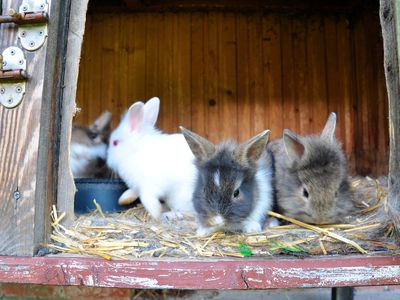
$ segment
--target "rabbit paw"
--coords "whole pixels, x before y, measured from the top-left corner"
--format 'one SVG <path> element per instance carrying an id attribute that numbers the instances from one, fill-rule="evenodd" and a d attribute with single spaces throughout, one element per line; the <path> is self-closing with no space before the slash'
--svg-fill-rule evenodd
<path id="1" fill-rule="evenodd" d="M 258 232 L 262 231 L 262 229 L 260 223 L 253 221 L 252 221 L 245 224 L 243 232 L 244 231 L 246 233 Z"/>
<path id="2" fill-rule="evenodd" d="M 278 219 L 274 218 L 270 218 L 267 223 L 268 223 L 268 227 L 273 227 L 278 226 L 280 225 Z"/>
<path id="3" fill-rule="evenodd" d="M 200 237 L 204 237 L 210 235 L 214 230 L 214 228 L 212 227 L 205 227 L 201 226 L 197 229 L 196 234 L 196 235 Z"/>
<path id="4" fill-rule="evenodd" d="M 119 205 L 128 205 L 134 202 L 138 199 L 138 196 L 130 189 L 128 189 L 119 197 L 118 202 Z"/>
<path id="5" fill-rule="evenodd" d="M 175 211 L 168 211 L 161 214 L 161 221 L 168 221 L 172 220 L 183 219 L 183 214 L 179 212 Z"/>

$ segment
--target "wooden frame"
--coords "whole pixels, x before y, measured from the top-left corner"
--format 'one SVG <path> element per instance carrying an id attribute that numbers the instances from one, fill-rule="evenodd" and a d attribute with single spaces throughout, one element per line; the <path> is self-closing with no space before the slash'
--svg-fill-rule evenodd
<path id="1" fill-rule="evenodd" d="M 56 285 L 80 285 L 102 287 L 137 288 L 199 289 L 256 289 L 306 287 L 328 287 L 380 285 L 391 285 L 400 284 L 400 257 L 368 256 L 347 256 L 339 258 L 333 257 L 316 257 L 304 259 L 282 258 L 271 259 L 221 260 L 185 261 L 165 260 L 109 261 L 92 258 L 57 257 L 35 258 L 26 258 L 0 257 L 0 282 L 25 283 Z"/>
<path id="2" fill-rule="evenodd" d="M 63 107 L 61 111 L 62 117 L 60 126 L 60 149 L 64 150 L 59 153 L 58 162 L 58 177 L 59 179 L 57 189 L 57 206 L 58 210 L 66 213 L 66 218 L 62 221 L 67 224 L 73 223 L 74 215 L 74 208 L 71 202 L 74 198 L 75 190 L 75 186 L 72 173 L 70 169 L 70 151 L 71 129 L 72 119 L 76 110 L 76 105 L 75 101 L 79 69 L 79 64 L 84 33 L 88 0 L 84 0 L 80 1 L 72 0 L 70 7 L 71 12 L 70 14 L 68 32 L 68 41 L 66 51 L 66 61 L 64 91 L 62 98 Z"/>
<path id="3" fill-rule="evenodd" d="M 389 214 L 389 218 L 394 221 L 397 230 L 397 234 L 400 240 L 400 67 L 400 0 L 380 0 L 380 14 L 384 46 L 384 63 L 389 105 L 389 124 L 390 146 L 389 169 L 389 186 L 388 205 L 387 210 Z"/>
<path id="4" fill-rule="evenodd" d="M 0 210 L 4 214 L 0 220 L 0 255 L 33 255 L 37 246 L 46 241 L 50 228 L 50 207 L 53 200 L 57 199 L 58 208 L 72 216 L 70 203 L 74 190 L 72 175 L 64 173 L 69 170 L 68 151 L 72 117 L 75 110 L 74 102 L 87 1 L 69 0 L 65 1 L 51 1 L 51 12 L 49 24 L 49 36 L 45 45 L 38 52 L 27 53 L 29 75 L 35 74 L 28 83 L 27 93 L 23 104 L 15 110 L 0 109 Z M 304 259 L 277 258 L 271 259 L 199 260 L 193 261 L 159 260 L 111 261 L 93 258 L 61 257 L 11 257 L 0 257 L 0 282 L 31 283 L 66 285 L 83 285 L 103 287 L 207 289 L 255 289 L 301 287 L 317 287 L 400 284 L 400 256 L 369 256 L 315 257 Z M 400 158 L 399 42 L 396 37 L 400 31 L 400 0 L 381 0 L 381 16 L 385 46 L 385 66 L 389 96 L 390 118 L 390 179 L 389 210 L 394 218 L 399 216 Z M 1 48 L 17 43 L 15 29 L 10 26 L 1 26 Z M 20 2 L 16 0 L 4 0 L 3 11 Z M 12 196 L 17 187 L 23 195 L 17 202 Z M 40 121 L 34 121 L 39 114 Z"/>
<path id="5" fill-rule="evenodd" d="M 67 2 L 51 1 L 51 12 L 48 24 L 48 38 L 41 48 L 32 52 L 24 51 L 27 62 L 27 71 L 28 79 L 25 96 L 21 105 L 13 109 L 0 108 L 0 210 L 2 214 L 0 221 L 0 255 L 33 255 L 36 250 L 48 237 L 51 229 L 49 215 L 52 201 L 55 197 L 55 187 L 57 180 L 56 172 L 57 166 L 54 162 L 54 158 L 58 156 L 58 124 L 59 94 L 62 90 L 61 85 L 63 73 L 63 49 L 66 41 L 64 37 L 68 12 Z M 0 46 L 2 50 L 10 46 L 19 45 L 17 37 L 17 27 L 13 24 L 1 24 L 0 29 Z M 14 0 L 2 0 L 2 12 L 7 12 L 9 8 L 18 8 L 22 1 Z"/>

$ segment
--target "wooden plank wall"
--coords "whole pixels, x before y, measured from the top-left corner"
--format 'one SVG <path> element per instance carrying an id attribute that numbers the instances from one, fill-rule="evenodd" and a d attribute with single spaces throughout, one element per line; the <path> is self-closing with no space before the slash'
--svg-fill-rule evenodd
<path id="1" fill-rule="evenodd" d="M 158 126 L 168 132 L 176 132 L 179 124 L 189 128 L 216 142 L 224 138 L 244 140 L 266 128 L 272 129 L 272 138 L 278 138 L 286 127 L 303 134 L 320 132 L 330 111 L 338 112 L 338 124 L 337 135 L 349 157 L 349 163 L 352 173 L 379 175 L 387 173 L 388 151 L 387 100 L 383 68 L 383 55 L 378 13 L 366 11 L 351 17 L 342 14 L 332 15 L 311 14 L 301 15 L 224 12 L 98 13 L 88 15 L 78 86 L 77 103 L 82 110 L 75 120 L 84 124 L 92 121 L 106 108 L 114 113 L 113 126 L 117 124 L 121 113 L 135 100 L 159 96 L 161 100 L 161 109 Z"/>
<path id="2" fill-rule="evenodd" d="M 40 246 L 46 243 L 51 230 L 50 217 L 50 210 L 54 195 L 53 184 L 56 180 L 54 172 L 53 158 L 56 154 L 56 138 L 53 130 L 56 125 L 55 118 L 58 102 L 56 98 L 60 76 L 62 72 L 60 66 L 63 55 L 62 51 L 64 39 L 60 30 L 60 23 L 68 12 L 68 2 L 51 1 L 50 6 L 50 12 L 48 27 L 48 36 L 44 44 L 37 50 L 31 52 L 23 49 L 17 37 L 17 26 L 13 24 L 0 24 L 0 54 L 5 49 L 11 46 L 16 46 L 22 49 L 26 59 L 27 73 L 26 91 L 20 106 L 9 110 L 0 104 L 0 255 L 32 256 Z M 4 14 L 12 8 L 19 8 L 21 0 L 6 0 L 0 2 L 0 11 Z"/>

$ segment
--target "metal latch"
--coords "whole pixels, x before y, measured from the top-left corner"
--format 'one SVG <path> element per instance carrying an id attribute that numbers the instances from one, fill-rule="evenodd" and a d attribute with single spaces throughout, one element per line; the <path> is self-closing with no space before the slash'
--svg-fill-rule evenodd
<path id="1" fill-rule="evenodd" d="M 20 48 L 16 47 L 9 47 L 3 51 L 3 52 L 0 56 L 0 103 L 7 108 L 13 108 L 19 105 L 21 102 L 25 93 L 26 83 L 26 60 L 23 52 Z"/>
<path id="2" fill-rule="evenodd" d="M 23 0 L 18 12 L 14 9 L 10 9 L 7 16 L 0 16 L 0 23 L 13 23 L 18 24 L 18 36 L 21 42 L 22 47 L 28 51 L 32 51 L 36 50 L 42 46 L 46 39 L 47 35 L 48 5 L 47 0 Z"/>

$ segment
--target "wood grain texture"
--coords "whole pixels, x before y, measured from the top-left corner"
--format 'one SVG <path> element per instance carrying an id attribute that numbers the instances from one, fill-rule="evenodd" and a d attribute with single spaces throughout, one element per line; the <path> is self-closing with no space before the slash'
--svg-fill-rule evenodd
<path id="1" fill-rule="evenodd" d="M 23 102 L 15 109 L 6 109 L 0 105 L 0 210 L 1 214 L 0 223 L 0 255 L 33 255 L 35 250 L 41 243 L 45 242 L 50 230 L 50 208 L 54 195 L 54 185 L 55 181 L 53 159 L 57 150 L 55 139 L 54 130 L 56 103 L 55 97 L 57 89 L 59 53 L 59 28 L 60 4 L 56 1 L 51 4 L 51 12 L 49 22 L 48 38 L 40 49 L 33 52 L 24 51 L 27 62 L 27 69 L 28 79 Z M 4 24 L 0 27 L 0 48 L 4 49 L 12 45 L 19 45 L 16 35 L 18 30 L 14 25 Z M 9 0 L 2 2 L 2 12 L 6 11 L 10 8 L 18 7 L 21 1 Z M 19 198 L 14 196 L 17 191 L 21 194 Z"/>
<path id="2" fill-rule="evenodd" d="M 262 289 L 276 288 L 313 287 L 365 286 L 374 285 L 394 285 L 400 283 L 400 256 L 343 256 L 341 257 L 317 257 L 301 259 L 276 258 L 272 259 L 265 258 L 257 259 L 193 260 L 186 260 L 170 261 L 166 260 L 108 261 L 101 259 L 70 257 L 40 257 L 30 258 L 0 257 L 0 282 L 45 284 L 50 285 L 78 285 L 102 287 L 137 288 L 151 289 L 155 288 L 172 289 Z"/>
<path id="3" fill-rule="evenodd" d="M 71 125 L 73 116 L 76 110 L 75 98 L 77 87 L 77 83 L 79 71 L 79 64 L 85 26 L 85 22 L 88 0 L 84 1 L 72 1 L 71 6 L 71 11 L 69 20 L 69 24 L 67 36 L 68 40 L 66 51 L 65 72 L 63 94 L 61 111 L 62 117 L 60 127 L 60 150 L 58 160 L 57 204 L 57 210 L 67 213 L 63 221 L 67 224 L 72 222 L 74 218 L 74 214 L 72 202 L 74 198 L 75 188 L 72 173 L 70 169 L 70 153 Z"/>
<path id="4" fill-rule="evenodd" d="M 187 126 L 217 143 L 224 138 L 244 140 L 266 128 L 272 129 L 272 138 L 278 138 L 285 127 L 303 134 L 320 133 L 330 111 L 336 111 L 338 115 L 337 136 L 348 156 L 350 172 L 365 175 L 380 175 L 388 173 L 388 136 L 387 109 L 380 30 L 377 11 L 366 9 L 355 15 L 338 13 L 324 14 L 283 14 L 273 13 L 208 11 L 162 12 L 122 12 L 118 14 L 111 13 L 89 12 L 78 86 L 78 104 L 83 110 L 75 120 L 81 123 L 89 123 L 106 108 L 114 113 L 113 126 L 117 125 L 120 113 L 136 100 L 144 100 L 157 95 L 162 100 L 158 126 L 168 132 L 178 132 L 178 125 Z M 101 35 L 104 27 L 113 28 L 106 39 L 94 38 Z M 124 43 L 128 43 L 128 55 L 125 49 Z"/>
<path id="5" fill-rule="evenodd" d="M 389 115 L 389 129 L 390 147 L 389 170 L 389 190 L 387 208 L 386 212 L 388 213 L 389 219 L 393 222 L 396 235 L 400 241 L 400 23 L 399 19 L 400 15 L 400 5 L 398 1 L 384 0 L 380 0 L 380 18 L 382 26 L 382 32 L 384 44 L 384 63 L 387 89 L 388 93 Z"/>
<path id="6" fill-rule="evenodd" d="M 118 11 L 122 9 L 127 10 L 143 12 L 163 12 L 178 11 L 182 12 L 201 11 L 208 11 L 212 10 L 221 11 L 246 12 L 281 12 L 286 13 L 301 12 L 301 13 L 313 11 L 314 12 L 330 13 L 336 11 L 344 13 L 352 13 L 361 7 L 360 2 L 368 6 L 375 1 L 357 0 L 327 0 L 323 1 L 307 0 L 284 0 L 254 0 L 250 1 L 246 0 L 179 0 L 154 0 L 145 2 L 140 0 L 121 0 L 117 1 L 97 0 L 89 3 L 91 9 L 103 12 Z"/>

